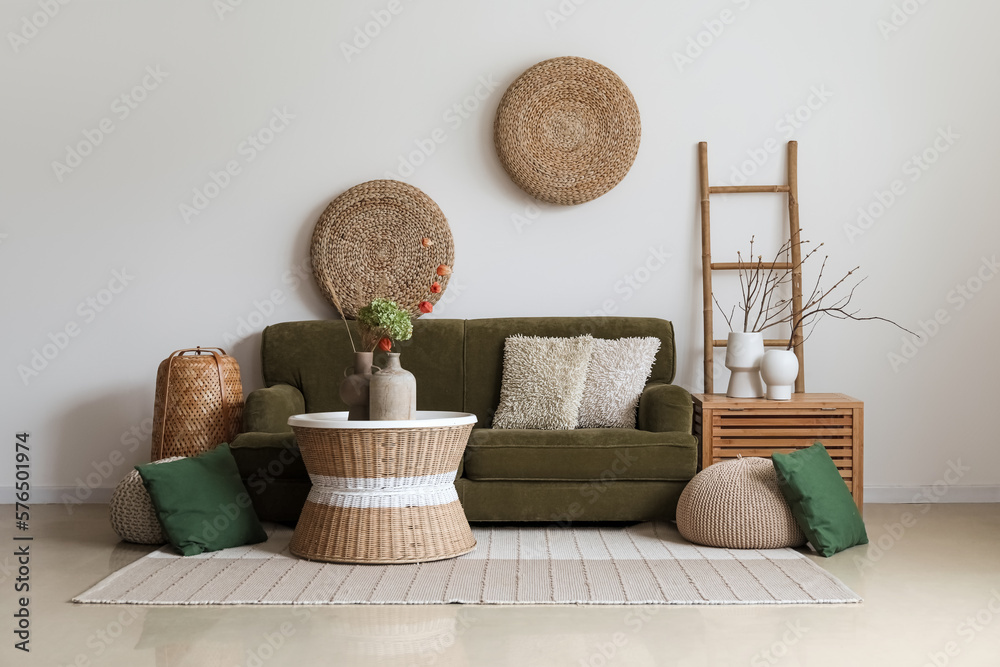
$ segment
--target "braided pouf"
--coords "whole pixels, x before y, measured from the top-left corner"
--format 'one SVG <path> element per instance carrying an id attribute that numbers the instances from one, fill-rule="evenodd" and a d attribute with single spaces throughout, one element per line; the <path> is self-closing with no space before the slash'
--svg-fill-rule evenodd
<path id="1" fill-rule="evenodd" d="M 110 500 L 110 520 L 112 528 L 122 540 L 139 544 L 165 544 L 168 540 L 162 529 L 149 495 L 137 470 L 132 470 L 117 486 Z M 185 457 L 171 457 L 154 462 L 158 464 L 178 460 Z"/>
<path id="2" fill-rule="evenodd" d="M 641 132 L 639 112 L 634 98 L 627 86 L 614 72 L 598 63 L 580 57 L 561 57 L 538 63 L 526 71 L 511 84 L 500 101 L 494 125 L 494 143 L 500 161 L 512 180 L 531 196 L 550 203 L 568 205 L 581 204 L 601 196 L 616 186 L 627 174 L 637 155 Z"/>
<path id="3" fill-rule="evenodd" d="M 677 526 L 682 536 L 693 543 L 715 547 L 741 549 L 767 549 L 800 546 L 807 542 L 780 491 L 773 463 L 768 459 L 754 457 L 729 460 L 712 465 L 695 476 L 681 494 L 677 509 Z"/>

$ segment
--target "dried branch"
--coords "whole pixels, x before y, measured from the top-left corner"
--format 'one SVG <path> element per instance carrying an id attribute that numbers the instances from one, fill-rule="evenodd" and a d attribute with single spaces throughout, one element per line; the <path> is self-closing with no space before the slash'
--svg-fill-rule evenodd
<path id="1" fill-rule="evenodd" d="M 337 292 L 334 288 L 329 278 L 324 278 L 324 281 L 327 288 L 331 295 L 341 320 L 343 321 L 349 337 L 352 346 L 352 350 L 356 353 L 357 349 L 349 326 L 346 318 Z"/>
<path id="2" fill-rule="evenodd" d="M 731 332 L 733 331 L 732 326 L 732 317 L 735 311 L 735 306 L 734 306 L 730 315 L 727 317 L 725 313 L 714 294 L 713 293 L 712 297 L 719 309 L 722 315 L 726 321 L 729 328 Z"/>

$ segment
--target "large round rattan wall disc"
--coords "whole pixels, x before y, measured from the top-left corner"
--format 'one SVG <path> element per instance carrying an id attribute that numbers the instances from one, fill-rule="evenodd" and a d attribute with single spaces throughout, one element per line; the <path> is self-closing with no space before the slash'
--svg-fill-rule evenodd
<path id="1" fill-rule="evenodd" d="M 494 141 L 500 161 L 514 182 L 533 197 L 548 202 L 567 205 L 584 203 L 605 194 L 623 179 L 634 162 L 640 141 L 640 119 L 638 109 L 630 90 L 614 72 L 596 62 L 579 57 L 562 57 L 541 62 L 530 68 L 510 85 L 500 102 L 494 126 Z"/>
<path id="2" fill-rule="evenodd" d="M 418 303 L 425 300 L 435 304 L 446 289 L 449 276 L 436 276 L 436 270 L 441 263 L 451 267 L 454 259 L 453 238 L 445 216 L 435 202 L 419 189 L 405 183 L 392 180 L 374 180 L 354 186 L 336 198 L 326 209 L 317 223 L 312 237 L 311 254 L 314 275 L 324 295 L 333 305 L 337 305 L 332 289 L 336 290 L 345 318 L 355 318 L 358 310 L 377 297 L 393 298 L 414 315 L 419 317 Z M 430 284 L 437 280 L 441 286 L 440 293 L 430 293 Z M 430 247 L 421 243 L 424 238 L 431 240 Z"/>

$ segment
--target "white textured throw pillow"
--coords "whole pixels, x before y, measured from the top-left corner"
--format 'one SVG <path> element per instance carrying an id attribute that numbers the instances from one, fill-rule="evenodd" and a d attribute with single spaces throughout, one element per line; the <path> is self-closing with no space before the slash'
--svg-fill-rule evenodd
<path id="1" fill-rule="evenodd" d="M 516 335 L 507 338 L 505 342 L 500 402 L 493 421 L 493 429 L 575 429 L 577 422 L 594 339 L 589 335 L 572 338 L 553 338 Z"/>
<path id="2" fill-rule="evenodd" d="M 661 341 L 655 337 L 633 337 L 614 340 L 594 339 L 592 355 L 590 361 L 579 414 L 578 428 L 635 428 L 637 407 L 641 394 L 650 375 Z"/>

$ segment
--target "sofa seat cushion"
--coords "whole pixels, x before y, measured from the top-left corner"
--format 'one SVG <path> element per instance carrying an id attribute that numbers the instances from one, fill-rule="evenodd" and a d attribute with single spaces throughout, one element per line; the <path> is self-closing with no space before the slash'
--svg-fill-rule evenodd
<path id="1" fill-rule="evenodd" d="M 697 441 L 691 434 L 679 432 L 656 432 L 616 429 L 578 429 L 563 431 L 547 431 L 516 429 L 491 429 L 480 428 L 472 431 L 464 459 L 464 477 L 478 481 L 497 480 L 512 481 L 535 480 L 562 481 L 582 481 L 687 480 L 695 475 L 697 464 Z"/>

